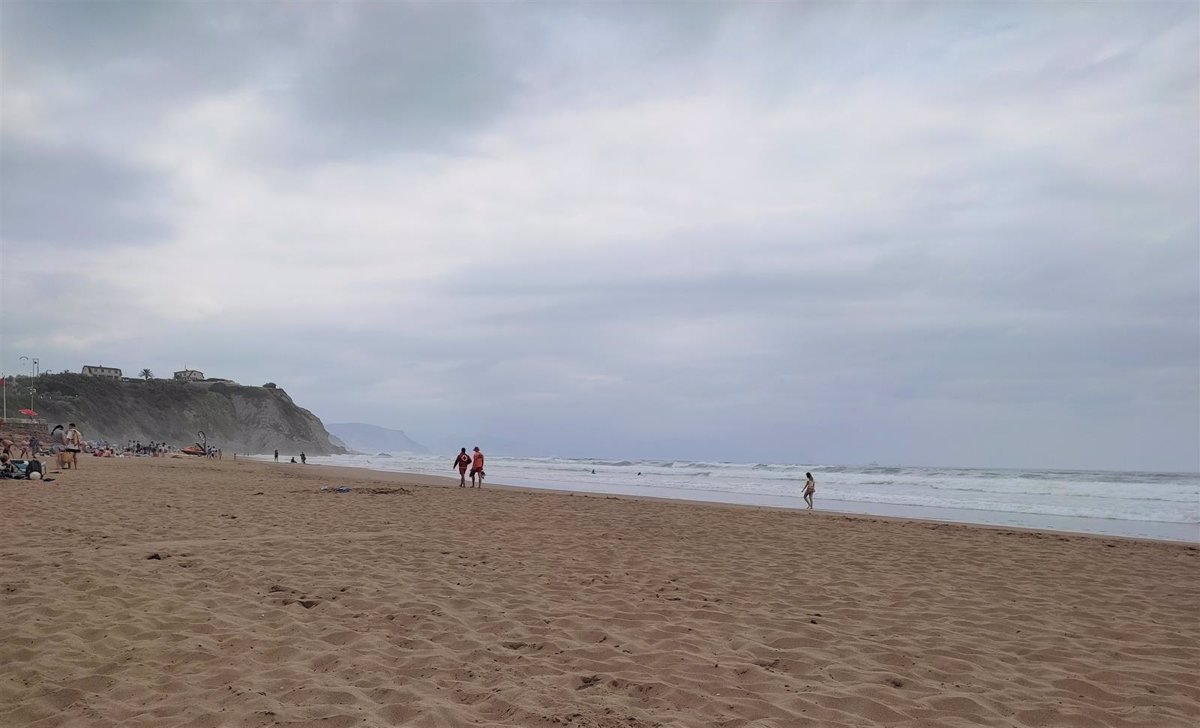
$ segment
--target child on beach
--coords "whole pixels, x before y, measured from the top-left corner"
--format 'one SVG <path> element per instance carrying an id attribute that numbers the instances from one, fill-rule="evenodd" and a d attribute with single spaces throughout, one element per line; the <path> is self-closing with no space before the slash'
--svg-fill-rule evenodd
<path id="1" fill-rule="evenodd" d="M 806 482 L 803 497 L 807 505 L 807 509 L 814 509 L 813 496 L 816 490 L 815 481 L 811 473 L 812 472 L 806 472 Z"/>

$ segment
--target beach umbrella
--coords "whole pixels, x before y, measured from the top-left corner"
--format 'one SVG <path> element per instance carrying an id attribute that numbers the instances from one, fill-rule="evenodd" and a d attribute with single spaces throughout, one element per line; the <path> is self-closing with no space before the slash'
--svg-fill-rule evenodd
<path id="1" fill-rule="evenodd" d="M 31 409 L 26 408 L 24 409 L 20 409 L 19 412 L 26 415 L 30 417 L 36 417 L 37 413 Z"/>

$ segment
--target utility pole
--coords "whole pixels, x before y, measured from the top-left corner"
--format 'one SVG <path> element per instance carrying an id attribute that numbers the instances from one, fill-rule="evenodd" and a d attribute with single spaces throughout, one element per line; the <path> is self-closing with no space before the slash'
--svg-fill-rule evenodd
<path id="1" fill-rule="evenodd" d="M 20 360 L 26 360 L 30 362 L 31 370 L 30 383 L 29 381 L 30 391 L 30 404 L 29 409 L 32 411 L 36 411 L 34 405 L 35 385 L 36 371 L 39 363 L 39 359 L 21 355 Z"/>
<path id="2" fill-rule="evenodd" d="M 31 389 L 31 400 L 30 409 L 33 410 L 32 397 L 32 391 L 33 383 L 32 376 L 29 384 Z M 20 360 L 30 361 L 30 357 L 26 356 L 20 356 L 19 359 Z M 31 364 L 31 373 L 32 371 L 32 362 Z"/>

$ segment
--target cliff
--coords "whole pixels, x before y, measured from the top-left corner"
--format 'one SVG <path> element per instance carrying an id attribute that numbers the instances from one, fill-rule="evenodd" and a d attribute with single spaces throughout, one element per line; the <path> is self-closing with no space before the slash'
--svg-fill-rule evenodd
<path id="1" fill-rule="evenodd" d="M 40 419 L 52 425 L 75 422 L 88 440 L 105 439 L 122 445 L 126 440 L 158 441 L 180 446 L 200 441 L 197 432 L 204 431 L 208 443 L 229 452 L 268 453 L 276 449 L 292 455 L 300 451 L 313 455 L 342 453 L 346 450 L 333 442 L 321 421 L 311 412 L 295 404 L 282 388 L 244 386 L 228 382 L 184 382 L 172 380 L 117 381 L 72 374 L 45 375 L 37 377 L 35 405 Z M 8 403 L 10 414 L 19 406 L 28 406 L 28 377 L 9 382 Z"/>

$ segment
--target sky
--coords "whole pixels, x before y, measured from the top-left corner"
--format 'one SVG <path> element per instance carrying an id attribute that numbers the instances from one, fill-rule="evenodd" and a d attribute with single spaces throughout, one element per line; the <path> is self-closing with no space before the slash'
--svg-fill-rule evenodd
<path id="1" fill-rule="evenodd" d="M 27 355 L 52 372 L 98 363 L 162 375 L 187 367 L 252 385 L 272 380 L 327 422 L 361 421 L 399 429 L 435 449 L 479 445 L 491 453 L 809 463 L 1200 470 L 1200 11 L 1194 2 L 1082 3 L 287 3 L 2 2 L 0 19 L 0 369 L 27 373 Z"/>

